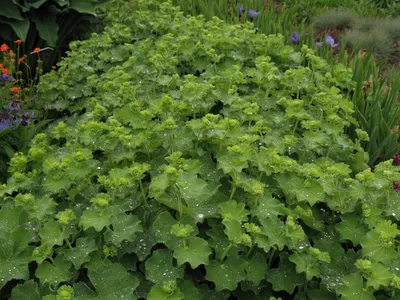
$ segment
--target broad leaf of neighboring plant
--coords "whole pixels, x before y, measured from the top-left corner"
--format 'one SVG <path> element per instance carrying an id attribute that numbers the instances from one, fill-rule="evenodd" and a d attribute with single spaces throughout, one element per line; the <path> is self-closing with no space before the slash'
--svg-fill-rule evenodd
<path id="1" fill-rule="evenodd" d="M 280 260 L 279 267 L 271 269 L 268 274 L 268 281 L 272 283 L 273 289 L 276 291 L 281 291 L 283 290 L 289 293 L 293 293 L 296 286 L 302 285 L 305 279 L 303 274 L 299 274 L 296 272 L 295 265 L 288 260 L 288 255 L 286 252 L 282 252 L 280 256 Z"/>
<path id="2" fill-rule="evenodd" d="M 206 276 L 207 279 L 214 282 L 216 286 L 216 290 L 220 291 L 224 289 L 227 289 L 231 291 L 235 290 L 238 284 L 245 276 L 245 261 L 239 258 L 235 257 L 229 257 L 226 261 L 222 263 L 214 260 L 210 262 L 210 263 L 206 268 L 207 275 Z"/>
<path id="3" fill-rule="evenodd" d="M 29 270 L 28 265 L 31 260 L 31 256 L 33 251 L 33 247 L 28 244 L 33 240 L 34 236 L 32 235 L 33 231 L 25 226 L 23 219 L 27 221 L 25 212 L 20 208 L 12 208 L 5 206 L 3 206 L 0 212 L 0 287 L 3 287 L 9 281 L 13 279 L 23 279 L 25 280 L 29 279 Z"/>
<path id="4" fill-rule="evenodd" d="M 74 248 L 70 248 L 64 249 L 60 252 L 64 255 L 64 259 L 70 261 L 74 264 L 75 268 L 75 269 L 79 269 L 83 263 L 91 261 L 90 260 L 89 254 L 92 252 L 97 250 L 98 248 L 95 242 L 92 238 L 88 237 L 81 237 L 76 240 L 76 245 Z"/>
<path id="5" fill-rule="evenodd" d="M 179 266 L 187 262 L 190 264 L 193 269 L 197 268 L 201 264 L 207 265 L 209 262 L 209 256 L 212 252 L 206 241 L 202 239 L 198 238 L 194 238 L 189 240 L 187 246 L 183 246 L 176 248 L 174 252 L 174 256 L 177 260 Z"/>
<path id="6" fill-rule="evenodd" d="M 173 266 L 173 257 L 169 250 L 165 249 L 163 250 L 159 250 L 154 253 L 151 258 L 148 259 L 145 264 L 146 268 L 146 279 L 147 279 L 156 284 L 163 285 L 170 281 L 174 281 L 178 278 L 183 278 L 183 269 L 178 267 Z"/>
<path id="7" fill-rule="evenodd" d="M 42 262 L 42 263 L 38 268 L 35 273 L 39 280 L 44 283 L 48 283 L 56 286 L 63 281 L 67 281 L 71 278 L 73 274 L 71 270 L 72 265 L 71 262 L 64 260 L 62 256 L 57 256 L 54 260 L 54 264 L 47 261 Z"/>
<path id="8" fill-rule="evenodd" d="M 23 300 L 28 299 L 37 300 L 41 300 L 37 283 L 33 280 L 28 280 L 30 281 L 26 281 L 22 284 L 18 284 L 12 291 L 11 300 Z"/>
<path id="9" fill-rule="evenodd" d="M 139 284 L 139 280 L 126 271 L 126 270 L 121 264 L 116 263 L 114 264 L 107 264 L 93 270 L 89 270 L 88 276 L 96 291 L 94 291 L 85 284 L 81 282 L 75 285 L 74 284 L 75 295 L 76 299 L 82 300 L 87 299 L 121 299 L 134 300 L 138 299 L 132 294 Z M 114 288 L 110 288 L 111 285 Z"/>
<path id="10" fill-rule="evenodd" d="M 343 278 L 343 285 L 338 288 L 337 291 L 342 295 L 341 299 L 352 300 L 365 300 L 363 299 L 372 300 L 376 298 L 373 295 L 371 290 L 364 288 L 364 285 L 362 276 L 358 274 L 354 273 L 348 275 Z"/>

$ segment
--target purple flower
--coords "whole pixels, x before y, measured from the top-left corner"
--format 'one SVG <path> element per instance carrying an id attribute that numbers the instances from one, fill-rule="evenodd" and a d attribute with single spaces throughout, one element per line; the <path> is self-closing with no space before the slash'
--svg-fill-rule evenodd
<path id="1" fill-rule="evenodd" d="M 256 17 L 261 13 L 259 12 L 254 11 L 256 10 L 250 9 L 249 12 L 249 17 L 250 19 L 254 19 Z"/>
<path id="2" fill-rule="evenodd" d="M 23 109 L 21 109 L 19 100 L 15 98 L 13 98 L 7 105 L 3 106 L 8 112 L 11 112 L 15 110 L 15 111 L 19 112 Z"/>
<path id="3" fill-rule="evenodd" d="M 325 39 L 326 44 L 330 45 L 333 49 L 334 48 L 340 45 L 339 44 L 339 43 L 334 44 L 336 43 L 335 42 L 333 38 L 328 34 Z"/>
<path id="4" fill-rule="evenodd" d="M 29 124 L 32 120 L 33 118 L 34 120 L 34 114 L 33 112 L 30 114 L 26 112 L 21 115 L 20 114 L 20 118 L 15 120 L 15 122 L 20 124 L 25 125 Z"/>
<path id="5" fill-rule="evenodd" d="M 298 43 L 300 39 L 300 37 L 298 33 L 297 32 L 293 32 L 291 36 L 291 39 L 293 43 Z"/>
<path id="6" fill-rule="evenodd" d="M 240 17 L 244 14 L 243 13 L 245 10 L 243 6 L 239 6 L 238 9 L 238 13 Z"/>
<path id="7" fill-rule="evenodd" d="M 7 113 L 0 113 L 0 130 L 3 130 L 12 127 L 13 125 L 12 119 L 12 115 Z"/>
<path id="8" fill-rule="evenodd" d="M 0 78 L 0 81 L 10 81 L 14 80 L 14 77 L 11 75 L 9 76 L 5 74 L 2 74 Z"/>
<path id="9" fill-rule="evenodd" d="M 325 39 L 325 43 L 331 46 L 331 48 L 335 48 L 335 47 L 339 46 L 340 43 L 335 43 L 334 39 L 328 34 Z M 323 45 L 323 42 L 316 42 L 316 45 L 321 46 Z"/>

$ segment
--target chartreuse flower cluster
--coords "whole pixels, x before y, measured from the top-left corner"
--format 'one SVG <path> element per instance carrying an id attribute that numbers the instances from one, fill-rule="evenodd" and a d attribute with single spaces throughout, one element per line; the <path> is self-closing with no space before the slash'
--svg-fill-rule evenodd
<path id="1" fill-rule="evenodd" d="M 123 21 L 117 21 L 101 35 L 94 35 L 90 40 L 73 44 L 70 56 L 63 61 L 59 70 L 43 76 L 40 87 L 46 109 L 69 110 L 70 116 L 53 122 L 47 131 L 34 137 L 27 152 L 15 154 L 10 164 L 10 179 L 0 189 L 0 244 L 0 285 L 4 288 L 12 281 L 11 299 L 19 299 L 28 294 L 34 299 L 230 299 L 275 299 L 282 298 L 333 299 L 340 295 L 342 299 L 395 299 L 400 296 L 400 264 L 398 248 L 399 194 L 393 188 L 393 181 L 399 180 L 399 168 L 390 161 L 379 163 L 373 171 L 367 166 L 368 156 L 359 143 L 369 137 L 361 129 L 355 142 L 343 133 L 345 127 L 355 124 L 352 104 L 341 94 L 341 90 L 352 88 L 351 73 L 342 65 L 329 66 L 304 45 L 299 53 L 284 44 L 284 37 L 255 34 L 251 24 L 230 26 L 217 19 L 207 22 L 201 17 L 186 17 L 168 2 L 138 1 L 138 7 Z"/>

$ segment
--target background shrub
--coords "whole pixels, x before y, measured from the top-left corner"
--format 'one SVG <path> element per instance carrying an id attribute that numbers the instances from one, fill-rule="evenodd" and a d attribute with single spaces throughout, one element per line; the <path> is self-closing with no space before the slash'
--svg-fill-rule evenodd
<path id="1" fill-rule="evenodd" d="M 376 18 L 357 18 L 357 19 L 356 23 L 354 27 L 358 30 L 362 32 L 369 32 L 376 28 L 377 24 L 378 23 L 382 21 Z"/>
<path id="2" fill-rule="evenodd" d="M 330 29 L 336 29 L 343 30 L 348 29 L 353 27 L 356 18 L 356 14 L 353 11 L 345 9 L 332 9 L 319 14 L 316 18 L 314 22 L 314 28 L 319 31 Z"/>
<path id="3" fill-rule="evenodd" d="M 397 40 L 397 43 L 399 43 L 400 37 L 400 18 L 396 18 L 394 19 L 390 19 L 380 20 L 380 21 L 377 25 L 377 29 L 383 32 L 386 32 L 393 40 Z"/>
<path id="4" fill-rule="evenodd" d="M 394 49 L 390 36 L 384 32 L 375 29 L 368 32 L 364 32 L 357 30 L 351 30 L 346 33 L 343 37 L 343 41 L 353 49 L 356 51 L 358 51 L 362 49 L 366 49 L 373 52 L 378 58 L 384 58 L 388 57 L 393 53 Z"/>

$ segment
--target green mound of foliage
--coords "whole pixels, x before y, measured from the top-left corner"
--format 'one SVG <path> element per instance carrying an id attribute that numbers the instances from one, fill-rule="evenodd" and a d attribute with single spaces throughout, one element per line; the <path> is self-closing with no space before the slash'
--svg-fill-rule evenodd
<path id="1" fill-rule="evenodd" d="M 351 73 L 340 63 L 332 68 L 305 46 L 298 53 L 284 43 L 284 37 L 256 34 L 251 24 L 232 26 L 217 19 L 207 22 L 201 17 L 184 17 L 170 2 L 138 1 L 137 11 L 131 11 L 125 22 L 117 22 L 102 35 L 94 35 L 91 40 L 74 43 L 69 57 L 62 62 L 60 70 L 43 76 L 40 88 L 45 108 L 63 111 L 68 115 L 32 140 L 29 150 L 11 158 L 9 183 L 0 186 L 0 284 L 2 295 L 10 294 L 12 299 L 75 299 L 227 299 L 233 295 L 240 299 L 272 299 L 294 295 L 300 299 L 334 299 L 340 294 L 343 299 L 374 299 L 373 292 L 383 300 L 400 295 L 400 263 L 397 243 L 400 197 L 393 188 L 399 169 L 389 161 L 379 164 L 373 172 L 366 164 L 368 156 L 360 146 L 360 141 L 369 139 L 365 132 L 357 130 L 359 138 L 354 142 L 342 131 L 354 121 L 352 105 L 340 92 L 352 88 Z"/>

